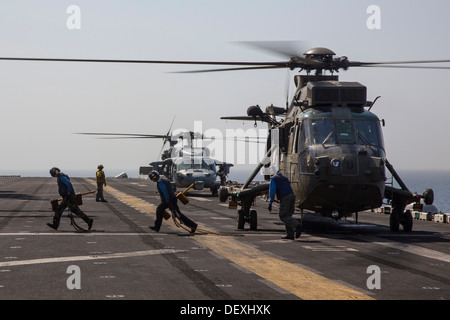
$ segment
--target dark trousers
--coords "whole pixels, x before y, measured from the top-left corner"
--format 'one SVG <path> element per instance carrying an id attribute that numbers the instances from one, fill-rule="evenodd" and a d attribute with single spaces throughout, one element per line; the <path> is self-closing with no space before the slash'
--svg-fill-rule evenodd
<path id="1" fill-rule="evenodd" d="M 284 196 L 280 199 L 280 207 L 279 216 L 281 221 L 284 222 L 287 236 L 293 237 L 296 229 L 300 222 L 292 217 L 295 209 L 295 194 L 291 193 Z"/>
<path id="2" fill-rule="evenodd" d="M 59 227 L 61 216 L 65 209 L 68 207 L 70 211 L 78 216 L 82 219 L 87 223 L 89 222 L 89 218 L 78 206 L 76 202 L 76 195 L 71 195 L 63 198 L 61 202 L 56 209 L 54 214 L 53 221 L 53 225 L 57 228 Z"/>
<path id="3" fill-rule="evenodd" d="M 168 208 L 171 210 L 172 214 L 176 215 L 176 217 L 180 219 L 181 222 L 191 229 L 197 226 L 198 225 L 183 214 L 181 212 L 176 202 L 175 203 L 171 203 L 170 206 L 166 203 L 162 203 L 157 207 L 156 212 L 155 228 L 159 231 L 162 223 L 163 218 L 164 210 Z"/>

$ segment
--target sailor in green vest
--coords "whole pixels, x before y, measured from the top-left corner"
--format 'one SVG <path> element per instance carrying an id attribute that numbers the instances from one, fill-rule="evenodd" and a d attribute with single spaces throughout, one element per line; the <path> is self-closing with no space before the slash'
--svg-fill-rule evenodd
<path id="1" fill-rule="evenodd" d="M 99 202 L 108 202 L 104 199 L 103 190 L 103 186 L 106 186 L 106 181 L 105 174 L 103 170 L 104 166 L 101 164 L 97 166 L 96 178 L 97 186 L 96 201 Z"/>

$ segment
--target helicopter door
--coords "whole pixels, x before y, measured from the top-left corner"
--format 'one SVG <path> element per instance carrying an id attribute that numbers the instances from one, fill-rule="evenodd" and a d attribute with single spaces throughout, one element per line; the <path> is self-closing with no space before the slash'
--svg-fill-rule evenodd
<path id="1" fill-rule="evenodd" d="M 308 146 L 309 146 L 308 142 L 309 138 L 308 137 L 309 133 L 308 129 L 311 125 L 310 120 L 303 120 L 301 123 L 298 142 L 298 149 L 299 169 L 302 174 L 314 173 L 314 168 Z"/>
<path id="2" fill-rule="evenodd" d="M 279 132 L 278 128 L 275 128 L 270 130 L 270 149 L 272 149 L 272 152 L 271 152 L 269 165 L 265 165 L 262 169 L 262 174 L 267 175 L 271 176 L 277 173 L 280 167 L 279 158 L 280 149 L 279 144 Z M 269 140 L 268 142 L 268 148 L 269 146 Z"/>

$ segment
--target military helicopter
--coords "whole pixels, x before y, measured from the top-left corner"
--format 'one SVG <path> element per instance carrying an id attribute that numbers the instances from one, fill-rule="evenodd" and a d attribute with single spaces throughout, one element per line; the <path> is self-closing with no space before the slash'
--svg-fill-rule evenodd
<path id="1" fill-rule="evenodd" d="M 296 206 L 302 210 L 309 210 L 336 219 L 354 215 L 357 222 L 359 212 L 380 207 L 384 198 L 391 200 L 393 209 L 390 218 L 390 229 L 397 232 L 401 223 L 405 231 L 412 231 L 413 219 L 410 211 L 404 211 L 407 204 L 414 203 L 419 204 L 422 197 L 426 204 L 432 204 L 434 199 L 433 190 L 427 188 L 422 195 L 410 192 L 386 157 L 381 127 L 383 121 L 370 111 L 375 102 L 367 101 L 366 87 L 358 82 L 343 82 L 333 73 L 351 66 L 372 66 L 380 63 L 349 62 L 346 57 L 334 58 L 335 53 L 328 48 L 318 47 L 306 51 L 303 57 L 293 57 L 284 65 L 292 69 L 298 67 L 306 71 L 307 75 L 297 75 L 294 79 L 296 89 L 293 99 L 286 109 L 270 106 L 263 112 L 259 106 L 252 106 L 247 109 L 247 116 L 224 117 L 220 119 L 259 121 L 267 123 L 269 127 L 266 156 L 239 190 L 220 189 L 220 201 L 225 202 L 228 198 L 242 206 L 238 213 L 238 228 L 243 230 L 245 222 L 250 222 L 250 229 L 257 229 L 257 212 L 251 208 L 256 196 L 267 192 L 269 183 L 249 188 L 249 184 L 261 168 L 267 182 L 278 171 L 288 177 L 296 197 Z M 389 170 L 400 188 L 386 185 L 385 167 Z M 383 66 L 408 62 L 385 62 Z M 324 75 L 322 71 L 330 71 L 332 75 Z M 441 60 L 424 62 L 448 62 L 448 60 Z M 420 63 L 416 61 L 408 63 Z"/>
<path id="2" fill-rule="evenodd" d="M 269 183 L 250 187 L 250 183 L 263 167 L 266 180 L 278 170 L 289 178 L 297 198 L 296 206 L 302 210 L 310 210 L 337 219 L 355 214 L 357 220 L 358 212 L 380 207 L 384 198 L 392 202 L 390 221 L 390 229 L 397 232 L 402 224 L 404 231 L 411 231 L 413 223 L 411 212 L 405 210 L 407 204 L 418 203 L 423 198 L 426 204 L 430 204 L 434 201 L 433 190 L 427 189 L 422 195 L 411 193 L 387 159 L 382 134 L 379 118 L 370 110 L 374 102 L 367 101 L 367 91 L 365 86 L 357 82 L 342 82 L 334 73 L 356 67 L 422 68 L 433 69 L 450 69 L 445 66 L 425 66 L 416 64 L 448 63 L 450 60 L 430 60 L 371 62 L 351 61 L 345 56 L 335 58 L 335 52 L 321 46 L 306 51 L 303 55 L 287 50 L 276 50 L 287 55 L 289 60 L 273 62 L 190 61 L 140 60 L 72 59 L 37 58 L 14 58 L 0 57 L 1 60 L 112 63 L 222 65 L 227 67 L 216 69 L 186 71 L 191 73 L 200 72 L 208 72 L 286 68 L 291 70 L 299 69 L 307 74 L 294 77 L 296 90 L 291 102 L 284 108 L 267 108 L 264 113 L 258 106 L 250 107 L 245 117 L 227 117 L 242 120 L 261 121 L 267 123 L 270 129 L 267 141 L 267 154 L 241 188 L 237 190 L 222 189 L 218 192 L 222 202 L 230 198 L 242 207 L 238 211 L 238 228 L 244 228 L 245 222 L 250 222 L 250 229 L 257 229 L 257 212 L 251 208 L 257 196 L 268 191 Z M 386 167 L 401 188 L 388 185 L 386 181 Z M 280 158 L 278 164 L 272 159 Z"/>
<path id="3" fill-rule="evenodd" d="M 175 190 L 178 188 L 185 189 L 193 185 L 193 190 L 202 190 L 209 187 L 213 196 L 218 196 L 218 190 L 221 184 L 216 178 L 221 174 L 228 175 L 233 164 L 221 161 L 211 158 L 210 148 L 196 145 L 196 141 L 201 140 L 209 140 L 214 138 L 204 136 L 203 134 L 184 130 L 176 130 L 177 132 L 171 133 L 170 129 L 166 135 L 107 133 L 80 133 L 87 135 L 96 135 L 105 136 L 109 139 L 124 139 L 132 138 L 163 139 L 163 144 L 160 152 L 161 156 L 161 161 L 150 162 L 148 166 L 141 166 L 138 173 L 142 175 L 147 175 L 154 170 L 167 177 L 171 182 Z M 163 151 L 166 143 L 169 143 L 169 148 Z"/>

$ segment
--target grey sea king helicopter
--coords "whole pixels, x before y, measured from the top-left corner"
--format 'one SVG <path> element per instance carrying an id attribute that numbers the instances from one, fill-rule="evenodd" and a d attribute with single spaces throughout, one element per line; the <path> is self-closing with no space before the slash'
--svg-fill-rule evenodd
<path id="1" fill-rule="evenodd" d="M 226 117 L 222 119 L 234 119 L 266 122 L 270 130 L 267 141 L 267 154 L 241 188 L 234 190 L 223 188 L 219 191 L 220 201 L 233 200 L 241 207 L 238 211 L 238 228 L 244 228 L 245 221 L 250 223 L 250 229 L 257 229 L 257 212 L 251 209 L 256 197 L 268 191 L 269 186 L 270 168 L 278 165 L 278 169 L 289 178 L 296 196 L 296 206 L 302 210 L 310 210 L 335 219 L 351 216 L 355 212 L 356 221 L 358 212 L 380 207 L 384 198 L 391 201 L 390 227 L 392 231 L 398 231 L 401 224 L 405 231 L 412 231 L 413 221 L 410 211 L 405 211 L 406 205 L 412 203 L 419 204 L 421 198 L 427 204 L 433 204 L 434 197 L 432 189 L 426 189 L 423 194 L 412 193 L 401 179 L 386 157 L 379 117 L 370 111 L 374 102 L 367 101 L 366 87 L 358 82 L 341 82 L 335 73 L 353 67 L 374 67 L 450 69 L 444 66 L 425 66 L 416 64 L 445 63 L 450 60 L 438 60 L 371 62 L 350 61 L 347 57 L 336 57 L 332 50 L 320 46 L 306 51 L 303 55 L 282 50 L 274 50 L 288 55 L 288 60 L 276 62 L 185 61 L 139 60 L 70 59 L 26 58 L 0 58 L 0 60 L 113 63 L 220 65 L 229 66 L 220 69 L 196 70 L 187 72 L 216 72 L 221 71 L 290 68 L 290 70 L 299 69 L 307 74 L 294 76 L 296 89 L 291 102 L 285 108 L 269 107 L 264 112 L 257 106 L 249 107 L 245 117 Z M 250 184 L 259 171 L 265 168 L 266 183 L 250 187 Z M 386 184 L 386 167 L 401 188 Z M 280 163 L 272 163 L 273 156 L 278 156 Z M 331 75 L 324 75 L 327 70 Z"/>
<path id="2" fill-rule="evenodd" d="M 217 181 L 217 177 L 223 173 L 218 172 L 222 170 L 224 175 L 228 175 L 233 164 L 220 161 L 211 157 L 209 148 L 195 143 L 198 141 L 215 139 L 211 137 L 207 137 L 200 133 L 184 130 L 177 130 L 171 134 L 172 123 L 167 134 L 162 135 L 124 133 L 79 133 L 86 135 L 91 135 L 104 136 L 104 139 L 163 139 L 163 144 L 160 152 L 161 160 L 159 161 L 150 162 L 148 166 L 141 166 L 139 170 L 139 174 L 144 175 L 148 175 L 151 171 L 155 170 L 169 179 L 175 190 L 178 188 L 182 189 L 191 188 L 195 190 L 202 190 L 208 187 L 211 191 L 213 196 L 217 196 L 221 182 Z M 166 143 L 169 143 L 169 148 L 163 151 Z"/>

